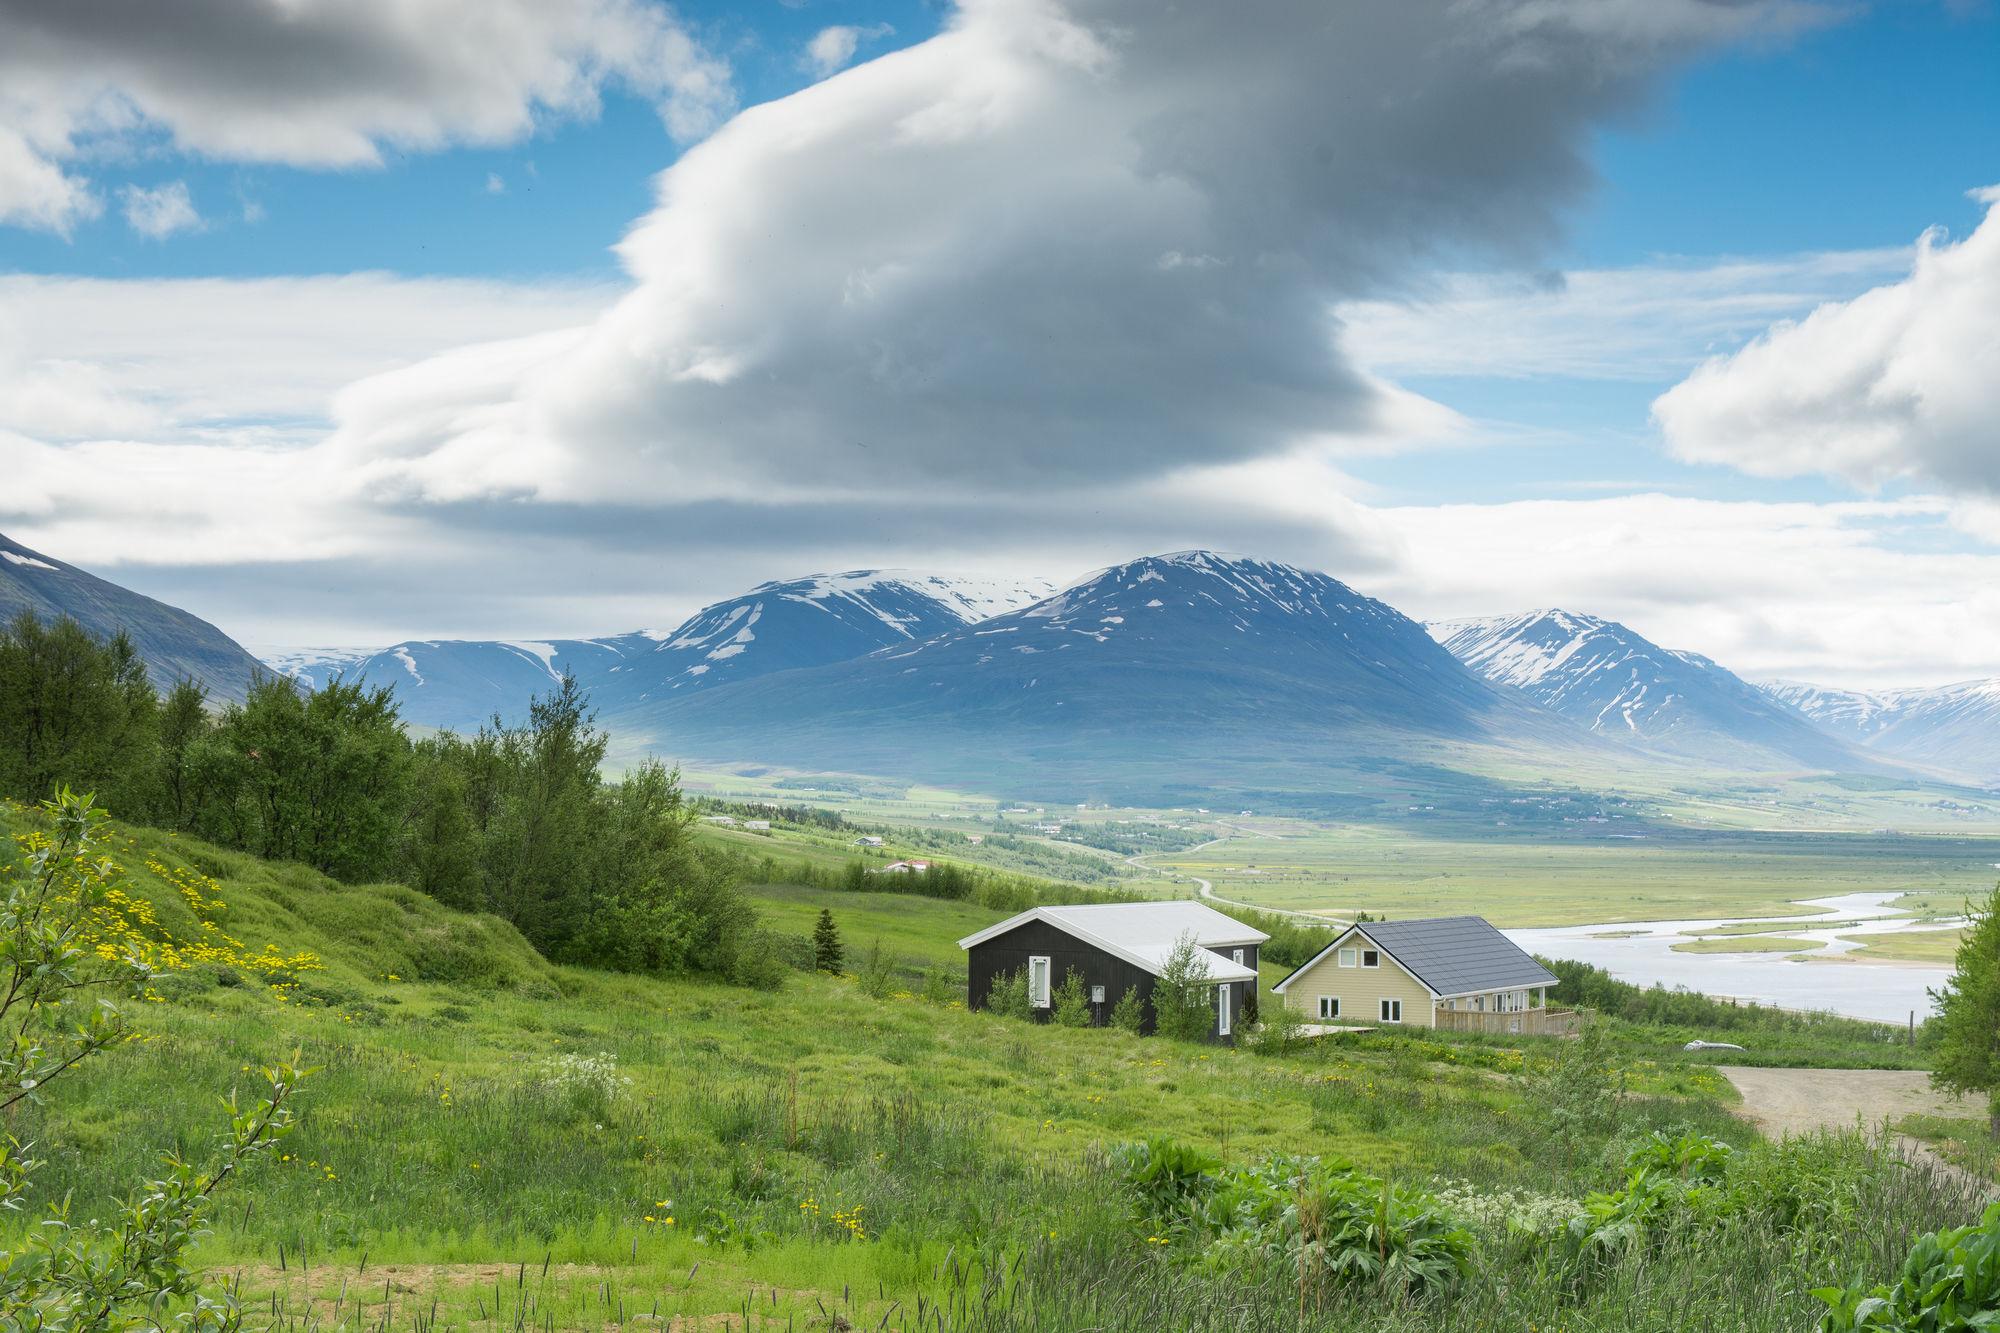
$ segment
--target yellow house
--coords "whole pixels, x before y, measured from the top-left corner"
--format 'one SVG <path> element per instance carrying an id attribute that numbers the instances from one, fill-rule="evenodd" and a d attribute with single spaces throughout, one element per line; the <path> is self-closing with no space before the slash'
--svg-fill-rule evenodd
<path id="1" fill-rule="evenodd" d="M 1575 1013 L 1547 1009 L 1547 991 L 1559 980 L 1482 917 L 1462 916 L 1422 920 L 1364 923 L 1348 928 L 1323 950 L 1270 989 L 1309 1022 L 1418 1026 L 1528 1034 L 1573 1031 Z"/>

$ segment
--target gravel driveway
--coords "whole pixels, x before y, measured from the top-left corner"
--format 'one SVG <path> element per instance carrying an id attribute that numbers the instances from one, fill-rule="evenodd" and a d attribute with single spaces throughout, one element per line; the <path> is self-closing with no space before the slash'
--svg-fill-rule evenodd
<path id="1" fill-rule="evenodd" d="M 1743 1097 L 1742 1112 L 1772 1136 L 1827 1127 L 1846 1127 L 1861 1122 L 1868 1130 L 1915 1112 L 1956 1117 L 1978 1117 L 1984 1112 L 1981 1102 L 1935 1092 L 1924 1071 L 1769 1068 L 1718 1066 Z"/>

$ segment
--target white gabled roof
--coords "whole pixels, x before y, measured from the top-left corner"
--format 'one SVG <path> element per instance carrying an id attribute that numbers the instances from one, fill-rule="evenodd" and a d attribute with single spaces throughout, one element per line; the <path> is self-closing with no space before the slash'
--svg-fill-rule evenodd
<path id="1" fill-rule="evenodd" d="M 958 941 L 965 950 L 1033 921 L 1043 921 L 1157 976 L 1180 939 L 1190 935 L 1205 951 L 1199 955 L 1209 981 L 1219 983 L 1256 979 L 1256 971 L 1205 950 L 1263 944 L 1269 935 L 1191 900 L 1039 907 L 1023 912 Z"/>

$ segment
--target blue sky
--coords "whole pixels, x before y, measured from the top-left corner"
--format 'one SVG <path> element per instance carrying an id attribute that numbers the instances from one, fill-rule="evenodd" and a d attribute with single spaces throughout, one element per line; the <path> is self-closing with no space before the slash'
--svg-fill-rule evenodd
<path id="1" fill-rule="evenodd" d="M 1967 432 L 1989 328 L 1952 293 L 1989 277 L 1976 189 L 2000 183 L 2000 12 L 1990 3 L 1612 5 L 1555 35 L 1526 79 L 1471 65 L 1449 86 L 1429 67 L 1462 36 L 1442 5 L 1385 18 L 1337 6 L 1246 6 L 1232 23 L 1113 0 L 974 4 L 550 2 L 546 51 L 503 45 L 457 64 L 355 11 L 328 20 L 329 50 L 380 51 L 297 98 L 255 76 L 300 53 L 245 43 L 204 76 L 251 89 L 220 109 L 190 94 L 165 52 L 205 45 L 196 33 L 13 33 L 22 119 L 0 127 L 0 357 L 0 459 L 27 482 L 0 503 L 0 530 L 200 610 L 254 643 L 605 632 L 661 621 L 748 582 L 828 564 L 905 564 L 1066 577 L 1149 546 L 1226 545 L 1324 566 L 1418 614 L 1459 615 L 1565 601 L 1760 671 L 1872 682 L 2000 673 L 2000 631 L 1963 632 L 2000 557 L 2000 468 Z M 1251 244 L 1303 265 L 1338 334 L 1322 368 L 1284 292 L 1249 279 Z M 1125 263 L 1207 285 L 1189 320 L 1224 310 L 1239 333 L 1200 347 L 1171 331 Z M 1548 525 L 1630 554 L 1588 578 L 1546 551 Z M 1886 428 L 1839 394 L 1914 372 L 1921 382 Z M 1883 345 L 1840 384 L 1807 381 L 1828 350 Z M 846 521 L 876 500 L 938 511 L 936 526 Z M 963 152 L 911 146 L 907 127 L 944 115 Z M 1745 346 L 1829 302 L 1842 325 Z M 1373 66 L 1410 119 L 1370 121 Z M 40 176 L 6 177 L 7 134 L 21 134 Z M 1913 277 L 1914 243 L 1935 228 L 1944 263 Z M 1495 136 L 1483 150 L 1433 137 L 1438 123 Z M 1690 555 L 1683 586 L 1660 585 L 1661 551 Z M 1330 162 L 1353 190 L 1292 188 Z M 77 500 L 109 468 L 130 496 Z M 1133 178 L 1065 162 L 1117 161 L 1138 144 Z M 1163 176 L 1205 193 L 1188 215 Z M 659 46 L 630 58 L 632 23 Z M 896 315 L 855 315 L 856 292 Z"/>

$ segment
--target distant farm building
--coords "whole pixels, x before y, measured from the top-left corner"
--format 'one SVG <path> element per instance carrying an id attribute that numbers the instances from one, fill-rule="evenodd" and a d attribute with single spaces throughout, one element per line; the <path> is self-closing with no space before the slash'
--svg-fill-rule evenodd
<path id="1" fill-rule="evenodd" d="M 878 873 L 920 873 L 927 872 L 931 867 L 931 863 L 926 860 L 899 860 L 882 867 Z"/>
<path id="2" fill-rule="evenodd" d="M 766 819 L 745 819 L 741 826 L 748 831 L 767 833 L 771 831 L 771 822 Z"/>
<path id="3" fill-rule="evenodd" d="M 859 837 L 854 840 L 854 845 L 858 846 L 878 848 L 884 846 L 884 840 L 879 836 L 868 835 Z"/>

